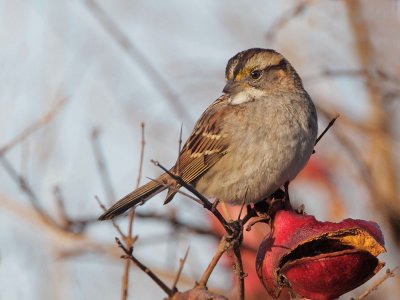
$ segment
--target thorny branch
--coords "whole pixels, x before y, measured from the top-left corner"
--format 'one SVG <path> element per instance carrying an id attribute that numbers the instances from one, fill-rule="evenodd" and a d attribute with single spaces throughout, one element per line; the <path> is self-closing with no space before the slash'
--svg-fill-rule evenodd
<path id="1" fill-rule="evenodd" d="M 93 149 L 97 165 L 102 181 L 106 193 L 110 204 L 115 201 L 114 190 L 111 180 L 104 158 L 99 140 L 99 129 L 93 129 L 91 138 Z M 116 224 L 115 220 L 112 220 L 112 224 L 118 233 L 128 249 L 132 248 L 137 239 L 137 236 L 133 237 L 133 222 L 135 214 L 134 207 L 129 212 L 129 217 L 127 234 L 124 234 L 119 225 Z M 126 260 L 125 263 L 122 282 L 122 300 L 126 300 L 128 296 L 129 275 L 130 265 L 130 260 Z M 143 162 L 145 141 L 144 134 L 144 124 L 142 121 L 141 126 L 141 145 L 138 176 L 136 184 L 136 187 L 139 187 L 142 174 L 142 170 Z M 101 208 L 105 211 L 105 206 L 101 202 L 98 197 L 95 197 Z"/>
<path id="2" fill-rule="evenodd" d="M 174 174 L 169 171 L 158 162 L 156 161 L 152 161 L 155 165 L 159 167 L 170 176 L 179 184 L 187 189 L 197 197 L 202 203 L 203 207 L 210 211 L 218 220 L 225 229 L 226 233 L 222 238 L 216 253 L 203 275 L 198 285 L 200 287 L 205 287 L 212 272 L 222 256 L 227 250 L 233 248 L 235 256 L 235 268 L 239 283 L 238 290 L 239 299 L 244 299 L 244 274 L 240 251 L 243 235 L 243 228 L 245 224 L 251 217 L 255 215 L 254 211 L 249 205 L 247 214 L 242 218 L 235 221 L 229 222 L 225 219 L 212 203 L 203 195 L 199 192 L 191 185 L 184 181 L 181 177 Z"/>
<path id="3" fill-rule="evenodd" d="M 186 182 L 179 176 L 171 172 L 158 162 L 153 160 L 152 161 L 155 165 L 159 167 L 176 181 L 180 185 L 188 190 L 198 198 L 203 206 L 205 208 L 214 214 L 214 215 L 225 229 L 226 233 L 222 238 L 214 256 L 201 278 L 198 287 L 206 287 L 209 278 L 215 267 L 224 253 L 228 250 L 232 248 L 233 250 L 235 261 L 235 272 L 238 279 L 238 295 L 239 299 L 244 299 L 245 292 L 244 279 L 247 274 L 243 271 L 243 267 L 240 249 L 242 242 L 244 225 L 250 220 L 257 215 L 254 209 L 249 204 L 247 207 L 247 213 L 241 220 L 240 218 L 243 207 L 241 208 L 238 219 L 235 221 L 227 221 L 210 201 L 190 184 Z M 321 133 L 316 142 L 317 143 L 333 125 L 338 117 L 338 115 L 330 121 L 325 130 Z"/>
<path id="4" fill-rule="evenodd" d="M 183 258 L 184 259 L 180 259 L 180 263 L 179 268 L 174 281 L 172 288 L 172 290 L 176 292 L 177 290 L 177 285 L 179 280 L 188 256 L 190 247 L 188 247 L 186 252 Z"/>
<path id="5" fill-rule="evenodd" d="M 159 167 L 170 176 L 177 181 L 180 185 L 184 187 L 196 196 L 202 203 L 204 207 L 205 208 L 214 214 L 214 215 L 228 232 L 231 232 L 231 229 L 228 223 L 224 218 L 219 211 L 215 209 L 212 203 L 203 195 L 199 192 L 191 185 L 185 182 L 181 177 L 176 175 L 172 173 L 160 164 L 159 162 L 152 160 L 152 161 L 155 165 Z"/>
<path id="6" fill-rule="evenodd" d="M 128 249 L 122 244 L 120 240 L 116 237 L 115 239 L 118 245 L 123 251 L 126 255 L 121 258 L 129 259 L 136 265 L 145 273 L 156 283 L 157 283 L 164 292 L 170 297 L 174 296 L 174 291 L 167 286 L 158 276 L 147 267 L 143 264 L 135 257 L 132 254 L 133 249 L 132 247 Z"/>

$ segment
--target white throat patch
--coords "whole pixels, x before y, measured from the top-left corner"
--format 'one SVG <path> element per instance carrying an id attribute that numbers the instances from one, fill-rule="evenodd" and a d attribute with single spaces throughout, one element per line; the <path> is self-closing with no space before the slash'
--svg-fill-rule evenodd
<path id="1" fill-rule="evenodd" d="M 238 105 L 246 102 L 253 101 L 252 97 L 246 92 L 240 92 L 234 95 L 231 95 L 229 98 L 229 104 L 234 105 Z"/>

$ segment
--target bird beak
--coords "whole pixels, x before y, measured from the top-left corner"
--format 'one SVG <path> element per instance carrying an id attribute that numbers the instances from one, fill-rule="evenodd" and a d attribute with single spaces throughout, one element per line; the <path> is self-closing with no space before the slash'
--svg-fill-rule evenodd
<path id="1" fill-rule="evenodd" d="M 240 85 L 238 82 L 231 80 L 227 82 L 227 83 L 223 89 L 223 93 L 228 94 L 234 94 L 239 91 Z"/>

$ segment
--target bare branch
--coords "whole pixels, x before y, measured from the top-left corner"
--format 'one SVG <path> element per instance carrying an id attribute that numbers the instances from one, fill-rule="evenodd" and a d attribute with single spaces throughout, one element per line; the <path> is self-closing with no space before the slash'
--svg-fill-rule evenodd
<path id="1" fill-rule="evenodd" d="M 9 175 L 16 183 L 20 189 L 28 198 L 33 207 L 43 220 L 52 225 L 61 228 L 62 226 L 55 221 L 42 207 L 38 198 L 36 194 L 30 186 L 25 177 L 19 174 L 9 161 L 5 157 L 0 155 L 0 162 Z"/>
<path id="2" fill-rule="evenodd" d="M 206 287 L 207 285 L 208 280 L 210 276 L 223 254 L 227 251 L 230 246 L 230 245 L 227 241 L 225 236 L 223 236 L 220 242 L 215 254 L 204 273 L 203 274 L 198 284 L 198 286 L 202 287 Z"/>
<path id="3" fill-rule="evenodd" d="M 388 279 L 396 276 L 395 272 L 398 270 L 398 267 L 397 267 L 392 270 L 388 269 L 387 268 L 385 275 L 374 283 L 371 287 L 366 290 L 366 291 L 356 298 L 351 298 L 354 300 L 360 300 L 364 299 L 371 293 L 376 290 L 382 284 Z"/>
<path id="4" fill-rule="evenodd" d="M 143 121 L 141 124 L 141 137 L 139 167 L 136 185 L 136 188 L 139 188 L 142 175 L 142 171 L 144 155 L 145 141 L 145 131 L 144 133 L 145 125 Z M 129 212 L 128 233 L 125 239 L 125 242 L 128 247 L 132 247 L 134 242 L 132 237 L 133 233 L 133 223 L 135 215 L 135 207 L 132 207 Z M 126 260 L 125 265 L 123 277 L 122 288 L 122 300 L 126 300 L 128 295 L 129 274 L 130 264 L 130 260 Z"/>
<path id="5" fill-rule="evenodd" d="M 337 114 L 329 123 L 322 133 L 320 134 L 316 140 L 315 145 L 317 145 L 317 144 L 330 128 L 334 125 L 335 122 L 339 117 L 341 115 Z"/>
<path id="6" fill-rule="evenodd" d="M 281 14 L 270 27 L 266 34 L 266 38 L 267 42 L 272 43 L 275 39 L 278 34 L 289 22 L 302 13 L 312 0 L 303 0 L 301 1 L 300 1 L 293 7 Z"/>
<path id="7" fill-rule="evenodd" d="M 120 228 L 118 224 L 117 225 L 114 219 L 111 219 L 112 224 L 115 229 L 116 229 L 118 233 L 121 237 L 122 239 L 126 239 L 126 237 L 125 235 Z M 100 200 L 98 196 L 95 196 L 95 198 L 98 203 L 100 207 L 103 211 L 106 211 L 107 209 L 104 205 Z M 96 221 L 97 223 L 97 218 Z"/>
<path id="8" fill-rule="evenodd" d="M 107 196 L 108 204 L 112 204 L 116 199 L 114 190 L 109 173 L 107 168 L 102 150 L 99 139 L 100 132 L 98 128 L 94 128 L 92 131 L 91 138 L 92 146 L 96 161 L 103 187 Z"/>
<path id="9" fill-rule="evenodd" d="M 234 255 L 235 261 L 235 272 L 237 276 L 238 280 L 238 299 L 243 300 L 244 300 L 245 296 L 245 291 L 244 278 L 248 275 L 243 272 L 243 265 L 240 250 L 240 245 L 235 245 L 233 248 Z"/>
<path id="10" fill-rule="evenodd" d="M 185 182 L 181 177 L 176 175 L 172 173 L 160 164 L 159 162 L 152 160 L 152 161 L 155 165 L 159 167 L 170 176 L 177 181 L 180 185 L 184 187 L 196 196 L 202 203 L 204 207 L 212 213 L 214 214 L 214 215 L 219 221 L 223 226 L 227 232 L 231 233 L 232 231 L 228 223 L 217 209 L 215 209 L 211 202 L 203 195 L 199 192 L 191 185 Z"/>
<path id="11" fill-rule="evenodd" d="M 2 156 L 8 151 L 16 145 L 24 140 L 43 126 L 47 124 L 54 118 L 64 105 L 67 101 L 67 98 L 62 98 L 60 101 L 56 102 L 56 103 L 50 110 L 50 111 L 45 114 L 33 123 L 31 124 L 19 134 L 15 136 L 12 140 L 5 145 L 0 148 L 0 156 Z"/>
<path id="12" fill-rule="evenodd" d="M 154 179 L 147 177 L 148 179 L 158 183 L 161 185 L 165 186 L 174 191 L 192 200 L 201 205 L 202 205 L 202 201 L 197 198 L 191 195 L 180 190 L 181 189 L 177 187 L 170 184 L 164 182 L 160 180 Z"/>
<path id="13" fill-rule="evenodd" d="M 174 291 L 169 288 L 158 276 L 147 267 L 143 264 L 135 257 L 131 254 L 133 249 L 132 247 L 128 249 L 122 244 L 120 240 L 116 237 L 115 239 L 118 246 L 122 249 L 125 254 L 122 258 L 129 259 L 145 273 L 170 297 L 174 296 Z"/>
<path id="14" fill-rule="evenodd" d="M 173 284 L 172 289 L 173 291 L 177 291 L 177 289 L 176 287 L 179 280 L 184 266 L 188 256 L 190 247 L 189 249 L 189 246 L 186 251 L 183 259 L 180 259 L 180 263 L 178 271 L 176 275 L 176 277 Z"/>

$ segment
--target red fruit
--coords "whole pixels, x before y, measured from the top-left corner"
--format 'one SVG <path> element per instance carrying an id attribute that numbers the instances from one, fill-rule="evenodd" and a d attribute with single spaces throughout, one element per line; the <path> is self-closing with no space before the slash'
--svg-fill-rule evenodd
<path id="1" fill-rule="evenodd" d="M 300 296 L 313 299 L 334 299 L 366 282 L 382 268 L 384 264 L 375 257 L 381 253 L 385 252 L 383 236 L 377 223 L 360 220 L 347 219 L 337 223 L 317 221 L 313 216 L 299 214 L 292 211 L 278 211 L 273 221 L 273 232 L 261 244 L 257 255 L 256 266 L 259 277 L 271 296 L 278 298 L 282 288 L 287 287 Z"/>

